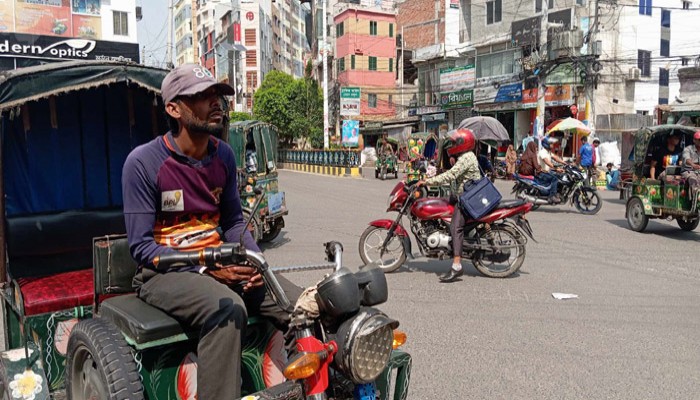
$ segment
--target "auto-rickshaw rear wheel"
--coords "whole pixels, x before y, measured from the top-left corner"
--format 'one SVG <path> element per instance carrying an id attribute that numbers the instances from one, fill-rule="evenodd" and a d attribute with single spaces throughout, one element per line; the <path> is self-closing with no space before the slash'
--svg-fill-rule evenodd
<path id="1" fill-rule="evenodd" d="M 144 399 L 144 390 L 131 347 L 126 342 L 122 334 L 109 322 L 99 318 L 83 320 L 74 326 L 69 338 L 66 362 L 66 392 L 68 400 L 86 400 L 93 399 L 116 400 L 137 400 Z"/>
<path id="2" fill-rule="evenodd" d="M 640 232 L 644 231 L 649 221 L 649 217 L 645 214 L 644 210 L 644 206 L 641 199 L 637 197 L 634 197 L 629 200 L 627 204 L 627 208 L 626 213 L 628 224 L 633 231 Z"/>
<path id="3" fill-rule="evenodd" d="M 680 228 L 684 231 L 691 231 L 695 230 L 698 226 L 700 222 L 700 218 L 698 218 L 691 220 L 685 220 L 681 218 L 677 218 L 677 222 Z"/>
<path id="4" fill-rule="evenodd" d="M 279 218 L 270 224 L 270 231 L 266 233 L 263 233 L 261 241 L 264 242 L 269 242 L 275 239 L 281 232 L 282 228 L 284 225 L 282 218 Z"/>
<path id="5" fill-rule="evenodd" d="M 259 221 L 256 216 L 251 222 L 248 228 L 253 238 L 257 242 L 263 240 L 262 228 Z M 247 221 L 250 216 L 250 212 L 246 210 L 242 212 L 244 221 Z"/>

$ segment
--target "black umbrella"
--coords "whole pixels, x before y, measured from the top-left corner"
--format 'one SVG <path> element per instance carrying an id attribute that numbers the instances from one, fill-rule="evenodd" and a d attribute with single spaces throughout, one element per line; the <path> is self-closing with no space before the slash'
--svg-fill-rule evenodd
<path id="1" fill-rule="evenodd" d="M 459 125 L 458 129 L 466 128 L 470 130 L 474 133 L 476 139 L 480 141 L 489 141 L 502 142 L 510 140 L 510 136 L 505 127 L 495 118 L 487 116 L 477 116 L 464 119 Z"/>

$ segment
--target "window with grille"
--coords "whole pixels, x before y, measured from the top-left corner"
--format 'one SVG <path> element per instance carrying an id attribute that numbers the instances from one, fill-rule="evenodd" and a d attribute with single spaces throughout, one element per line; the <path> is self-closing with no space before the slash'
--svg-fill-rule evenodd
<path id="1" fill-rule="evenodd" d="M 376 108 L 377 106 L 377 95 L 375 94 L 368 94 L 368 104 L 369 108 Z"/>
<path id="2" fill-rule="evenodd" d="M 377 69 L 377 57 L 371 57 L 370 55 L 369 60 L 369 70 L 372 71 L 376 71 Z"/>
<path id="3" fill-rule="evenodd" d="M 487 14 L 487 19 L 486 24 L 489 25 L 501 22 L 502 18 L 502 0 L 496 0 L 492 1 L 488 1 L 486 4 Z"/>
<path id="4" fill-rule="evenodd" d="M 377 35 L 377 21 L 370 21 L 370 35 L 375 36 Z"/>
<path id="5" fill-rule="evenodd" d="M 641 76 L 649 77 L 651 73 L 651 52 L 643 50 L 638 50 L 638 67 L 641 71 Z"/>
<path id="6" fill-rule="evenodd" d="M 113 11 L 113 21 L 114 35 L 125 36 L 129 36 L 128 29 L 128 13 L 120 11 Z"/>
<path id="7" fill-rule="evenodd" d="M 652 0 L 639 0 L 639 13 L 640 15 L 644 15 L 651 16 L 652 14 Z"/>
<path id="8" fill-rule="evenodd" d="M 389 72 L 393 72 L 393 58 L 390 58 L 389 61 Z"/>
<path id="9" fill-rule="evenodd" d="M 351 55 L 351 69 L 354 70 L 355 68 L 355 55 Z"/>
<path id="10" fill-rule="evenodd" d="M 344 34 L 344 22 L 342 22 L 336 25 L 336 37 L 342 37 Z"/>
<path id="11" fill-rule="evenodd" d="M 394 35 L 394 27 L 393 23 L 390 23 L 389 26 L 389 37 L 393 37 Z"/>
<path id="12" fill-rule="evenodd" d="M 339 72 L 345 71 L 345 59 L 343 58 L 339 58 L 338 61 L 338 68 Z"/>

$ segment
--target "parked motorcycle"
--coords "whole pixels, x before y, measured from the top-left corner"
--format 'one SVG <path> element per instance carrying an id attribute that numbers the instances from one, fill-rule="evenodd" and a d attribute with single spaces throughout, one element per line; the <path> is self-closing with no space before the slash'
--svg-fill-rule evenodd
<path id="1" fill-rule="evenodd" d="M 585 174 L 578 168 L 571 165 L 563 165 L 563 173 L 559 174 L 555 174 L 559 180 L 557 192 L 561 200 L 561 204 L 567 204 L 574 205 L 578 211 L 583 214 L 592 215 L 596 214 L 602 207 L 602 202 L 600 197 L 595 189 L 585 185 Z M 517 197 L 533 204 L 533 210 L 542 205 L 554 205 L 549 200 L 549 186 L 541 184 L 532 176 L 520 175 L 516 173 L 514 176 L 515 182 L 512 191 Z"/>
<path id="2" fill-rule="evenodd" d="M 408 257 L 413 257 L 409 234 L 402 224 L 403 217 L 407 216 L 421 253 L 429 258 L 446 259 L 452 257 L 452 240 L 450 232 L 450 224 L 455 205 L 450 204 L 447 198 L 427 197 L 424 188 L 416 190 L 415 186 L 401 182 L 394 187 L 389 197 L 387 211 L 399 212 L 395 220 L 383 219 L 372 221 L 361 236 L 359 244 L 360 257 L 365 264 L 377 263 L 384 272 L 392 272 L 399 268 Z M 519 200 L 501 202 L 492 212 L 480 219 L 467 219 L 465 226 L 465 235 L 462 247 L 464 258 L 470 258 L 479 272 L 488 277 L 507 277 L 518 271 L 525 259 L 526 235 L 532 238 L 532 231 L 528 221 L 522 216 L 532 209 L 532 204 Z"/>

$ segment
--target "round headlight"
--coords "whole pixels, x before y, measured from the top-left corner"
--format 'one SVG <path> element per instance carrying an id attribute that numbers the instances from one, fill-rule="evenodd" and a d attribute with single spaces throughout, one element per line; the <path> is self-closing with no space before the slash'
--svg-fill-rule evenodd
<path id="1" fill-rule="evenodd" d="M 386 367 L 392 352 L 393 330 L 398 326 L 398 322 L 391 319 L 376 309 L 368 308 L 363 308 L 356 316 L 344 322 L 338 330 L 336 340 L 338 351 L 334 359 L 335 366 L 347 377 L 355 383 L 369 383 L 374 381 Z"/>

